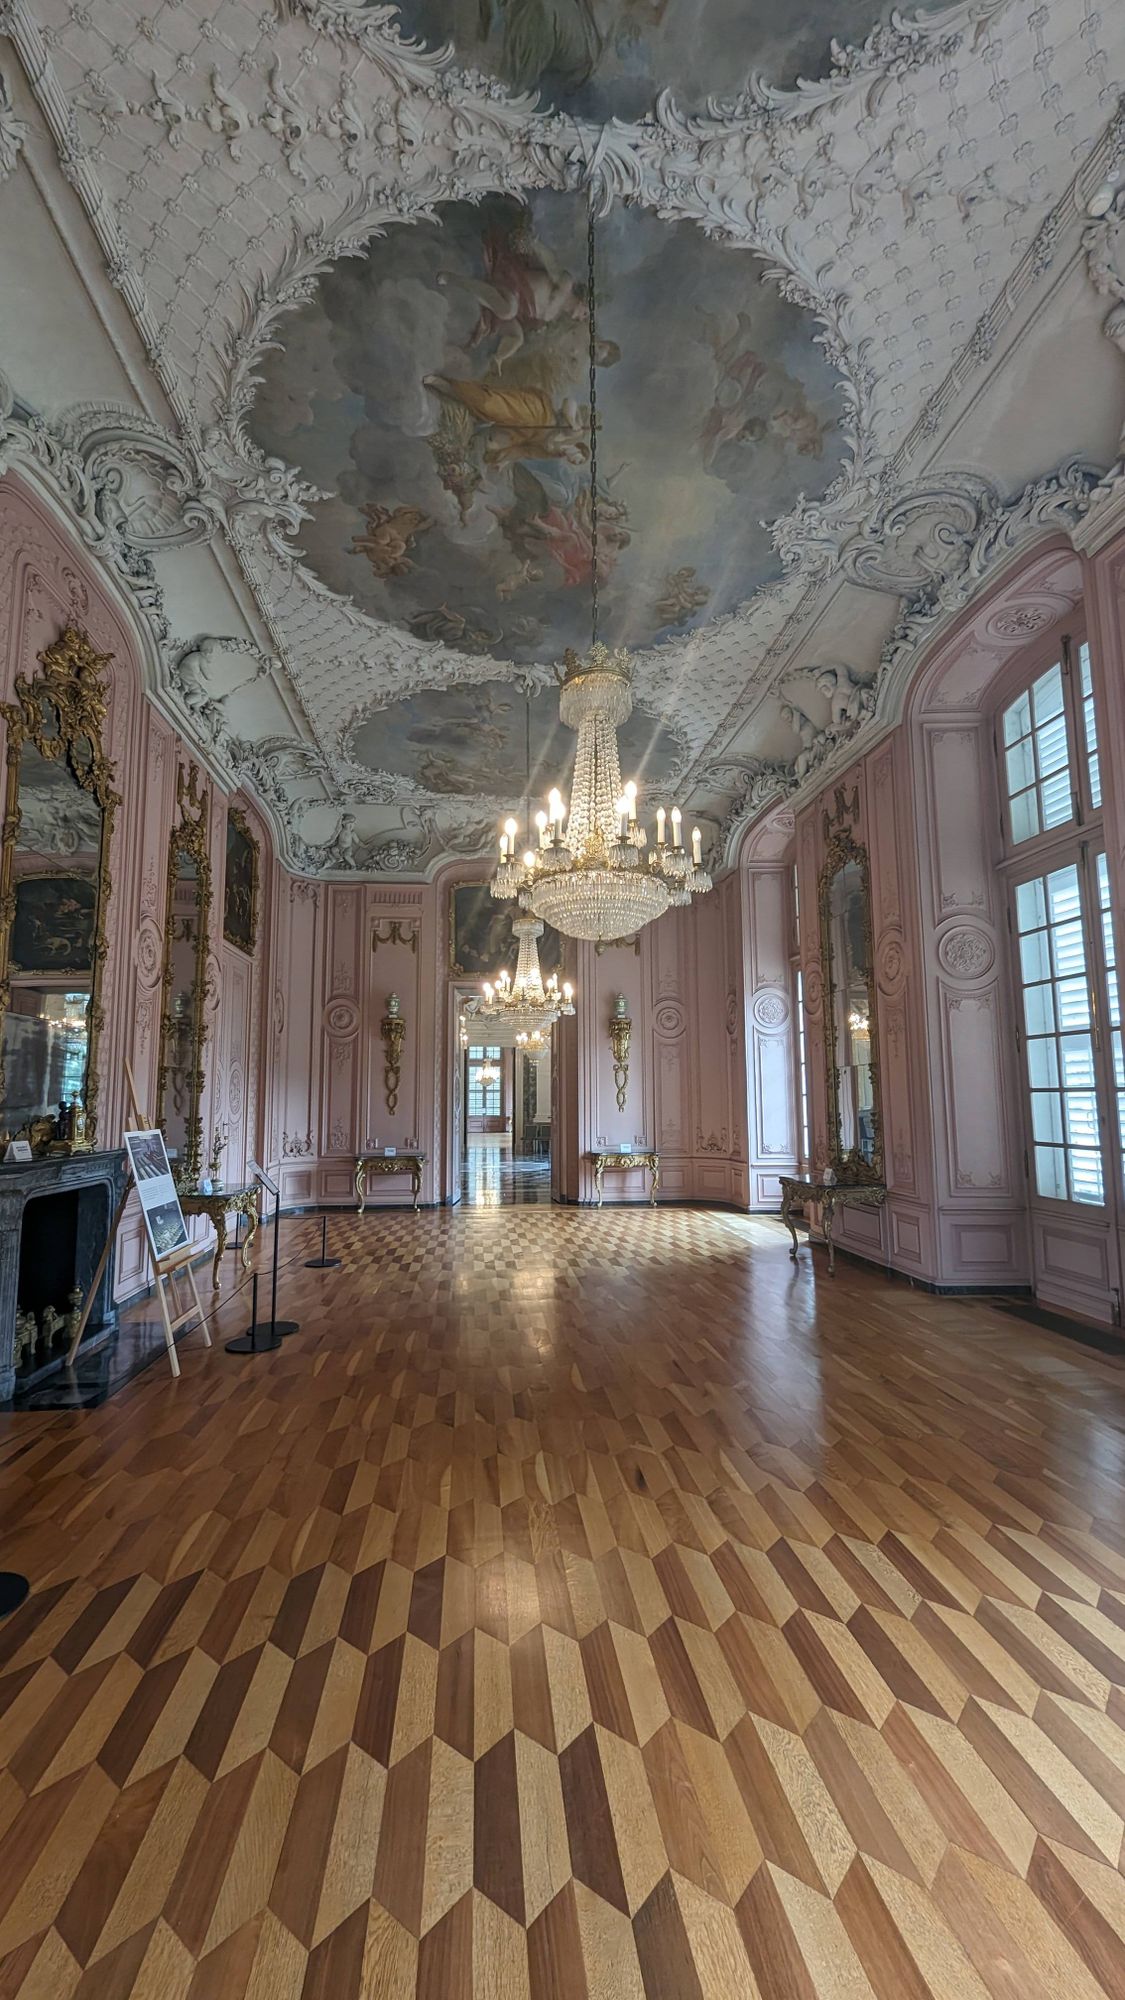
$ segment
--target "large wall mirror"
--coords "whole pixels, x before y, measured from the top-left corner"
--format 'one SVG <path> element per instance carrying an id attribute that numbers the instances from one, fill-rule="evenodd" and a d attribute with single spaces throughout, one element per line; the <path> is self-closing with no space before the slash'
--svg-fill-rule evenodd
<path id="1" fill-rule="evenodd" d="M 199 771 L 193 763 L 188 778 L 180 767 L 177 788 L 177 822 L 170 837 L 165 916 L 160 1058 L 157 1083 L 158 1119 L 165 1136 L 176 1182 L 182 1192 L 197 1190 L 203 1163 L 203 1130 L 201 1108 L 205 1071 L 208 932 L 211 902 L 211 876 L 207 839 L 207 801 L 199 796 Z"/>
<path id="2" fill-rule="evenodd" d="M 884 1179 L 869 869 L 867 851 L 846 832 L 838 832 L 830 838 L 820 879 L 820 909 L 825 985 L 829 1160 L 840 1179 L 878 1183 Z"/>
<path id="3" fill-rule="evenodd" d="M 65 1103 L 72 1144 L 91 1144 L 96 1136 L 99 1039 L 103 1023 L 100 993 L 105 958 L 111 836 L 118 797 L 101 739 L 107 712 L 107 672 L 112 656 L 97 654 L 85 633 L 70 626 L 38 657 L 43 672 L 33 680 L 17 677 L 14 702 L 0 705 L 7 728 L 7 785 L 0 860 L 0 1120 L 9 1135 L 29 1136 L 37 1146 L 48 1142 L 50 1122 Z"/>

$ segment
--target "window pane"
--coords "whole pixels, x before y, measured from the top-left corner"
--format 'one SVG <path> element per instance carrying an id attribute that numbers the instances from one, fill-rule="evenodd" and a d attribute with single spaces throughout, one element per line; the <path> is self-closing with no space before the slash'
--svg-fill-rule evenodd
<path id="1" fill-rule="evenodd" d="M 1100 1206 L 1104 1198 L 1104 1190 L 1100 1156 L 1097 1152 L 1076 1152 L 1070 1153 L 1072 1192 L 1072 1199 Z"/>
<path id="2" fill-rule="evenodd" d="M 1094 1062 L 1092 1042 L 1089 1035 L 1065 1035 L 1059 1038 L 1058 1046 L 1061 1081 L 1066 1090 L 1089 1090 L 1094 1088 Z"/>
<path id="3" fill-rule="evenodd" d="M 1089 993 L 1085 979 L 1056 982 L 1056 1003 L 1059 1029 L 1072 1029 L 1087 1026 L 1090 1020 Z"/>
<path id="4" fill-rule="evenodd" d="M 1097 749 L 1097 725 L 1094 699 L 1090 650 L 1087 642 L 1080 644 L 1079 655 L 1084 738 L 1086 751 L 1091 804 L 1096 810 L 1101 804 L 1100 766 Z"/>
<path id="5" fill-rule="evenodd" d="M 1080 918 L 1081 908 L 1077 864 L 1072 864 L 1065 868 L 1054 871 L 1045 878 L 1048 920 L 1053 925 Z"/>
<path id="6" fill-rule="evenodd" d="M 1037 793 L 1032 789 L 1012 799 L 1010 803 L 1011 838 L 1016 845 L 1039 834 L 1040 828 Z"/>
<path id="7" fill-rule="evenodd" d="M 1040 930 L 1021 937 L 1019 942 L 1022 979 L 1028 984 L 1049 979 L 1051 974 L 1050 954 L 1047 931 Z"/>
<path id="8" fill-rule="evenodd" d="M 1033 1092 L 1031 1100 L 1033 1137 L 1038 1141 L 1061 1144 L 1064 1138 L 1062 1105 L 1059 1096 L 1053 1092 Z"/>
<path id="9" fill-rule="evenodd" d="M 1065 1155 L 1062 1149 L 1036 1145 L 1035 1150 L 1036 1182 L 1038 1194 L 1045 1197 L 1066 1200 L 1068 1195 L 1065 1164 Z"/>
<path id="10" fill-rule="evenodd" d="M 1026 988 L 1024 996 L 1025 1027 L 1028 1037 L 1054 1033 L 1055 1028 L 1055 1016 L 1053 994 L 1050 985 L 1037 985 Z"/>
<path id="11" fill-rule="evenodd" d="M 1033 684 L 1031 691 L 1034 720 L 1037 729 L 1050 718 L 1061 715 L 1063 708 L 1063 681 L 1061 663 L 1056 663 Z"/>
<path id="12" fill-rule="evenodd" d="M 1065 768 L 1043 781 L 1039 788 L 1040 808 L 1044 828 L 1048 829 L 1065 824 L 1071 819 L 1073 807 L 1069 771 Z"/>
<path id="13" fill-rule="evenodd" d="M 1031 733 L 1031 715 L 1029 694 L 1025 691 L 1003 713 L 1003 738 L 1006 745 L 1016 741 L 1020 737 Z"/>
<path id="14" fill-rule="evenodd" d="M 1068 750 L 1066 723 L 1063 715 L 1059 714 L 1037 730 L 1035 735 L 1036 759 L 1040 776 L 1055 772 L 1066 765 Z"/>
<path id="15" fill-rule="evenodd" d="M 1013 796 L 1033 784 L 1037 776 L 1031 739 L 1025 738 L 1006 751 L 1005 761 L 1009 794 Z"/>
<path id="16" fill-rule="evenodd" d="M 1081 923 L 1068 923 L 1057 926 L 1051 933 L 1054 970 L 1057 977 L 1072 977 L 1085 971 L 1086 960 Z"/>
<path id="17" fill-rule="evenodd" d="M 1017 926 L 1021 933 L 1044 925 L 1047 920 L 1046 900 L 1042 878 L 1037 878 L 1033 881 L 1019 884 L 1016 890 Z"/>
<path id="18" fill-rule="evenodd" d="M 1032 1089 L 1056 1088 L 1059 1080 L 1056 1040 L 1041 1038 L 1027 1042 L 1027 1051 L 1029 1081 Z"/>

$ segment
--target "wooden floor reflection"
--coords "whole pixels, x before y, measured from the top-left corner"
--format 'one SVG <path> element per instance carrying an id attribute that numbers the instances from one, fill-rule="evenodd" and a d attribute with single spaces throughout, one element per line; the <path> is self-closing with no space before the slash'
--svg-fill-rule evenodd
<path id="1" fill-rule="evenodd" d="M 178 1384 L 154 1369 L 98 1411 L 0 1419 L 3 1561 L 32 1575 L 33 1599 L 0 1630 L 0 1996 L 38 2000 L 761 2000 L 1125 2000 L 1125 1367 L 979 1304 L 924 1296 L 852 1265 L 792 1264 L 777 1225 L 700 1211 L 514 1209 L 335 1217 L 336 1272 L 286 1271 L 281 1304 L 303 1327 L 272 1356 L 239 1362 L 188 1337 Z M 286 1249 L 314 1254 L 320 1222 L 287 1224 Z"/>

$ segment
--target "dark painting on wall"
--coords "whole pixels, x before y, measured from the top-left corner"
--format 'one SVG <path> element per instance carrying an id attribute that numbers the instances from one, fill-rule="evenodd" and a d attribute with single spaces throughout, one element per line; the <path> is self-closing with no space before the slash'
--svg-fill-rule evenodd
<path id="1" fill-rule="evenodd" d="M 511 930 L 511 919 L 519 913 L 515 902 L 497 902 L 486 882 L 454 886 L 450 895 L 450 971 L 470 978 L 491 979 L 505 966 L 514 976 L 518 947 Z M 562 978 L 563 938 L 547 925 L 538 941 L 540 966 L 544 981 L 554 972 Z"/>
<path id="2" fill-rule="evenodd" d="M 82 975 L 89 974 L 93 966 L 98 884 L 91 876 L 53 873 L 21 877 L 15 884 L 15 908 L 10 947 L 12 971 Z"/>
<path id="3" fill-rule="evenodd" d="M 255 948 L 258 912 L 258 848 L 242 814 L 234 807 L 228 813 L 223 926 L 224 940 L 251 955 Z"/>

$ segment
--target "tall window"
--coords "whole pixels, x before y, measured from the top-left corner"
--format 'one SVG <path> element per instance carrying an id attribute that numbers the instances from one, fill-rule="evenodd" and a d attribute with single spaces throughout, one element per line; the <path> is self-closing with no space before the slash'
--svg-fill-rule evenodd
<path id="1" fill-rule="evenodd" d="M 469 1048 L 467 1065 L 468 1073 L 467 1108 L 469 1116 L 495 1114 L 500 1110 L 501 1054 L 500 1048 L 476 1045 Z"/>
<path id="2" fill-rule="evenodd" d="M 1019 1035 L 1027 1096 L 1029 1181 L 1038 1198 L 1098 1208 L 1119 1201 L 1125 1080 L 1108 871 L 1100 824 L 1101 790 L 1096 709 L 1089 647 L 1064 645 L 1061 654 L 1002 710 L 997 744 L 1004 798 L 1020 1014 Z"/>

